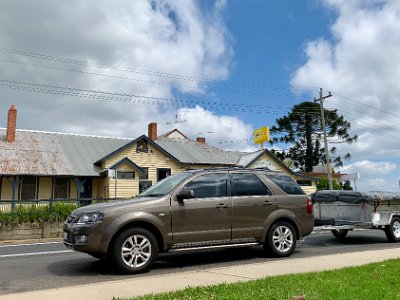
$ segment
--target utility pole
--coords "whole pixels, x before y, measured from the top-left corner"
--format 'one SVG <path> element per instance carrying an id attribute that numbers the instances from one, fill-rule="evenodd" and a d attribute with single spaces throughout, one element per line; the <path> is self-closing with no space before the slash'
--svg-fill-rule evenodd
<path id="1" fill-rule="evenodd" d="M 328 146 L 326 129 L 325 122 L 324 109 L 323 104 L 325 99 L 331 97 L 332 95 L 330 91 L 329 94 L 325 96 L 323 96 L 322 88 L 320 88 L 319 99 L 314 98 L 314 102 L 318 102 L 320 103 L 321 115 L 322 127 L 324 138 L 325 149 L 326 163 L 326 172 L 328 177 L 329 189 L 331 190 L 333 189 L 331 172 L 330 171 L 330 164 L 329 151 Z"/>

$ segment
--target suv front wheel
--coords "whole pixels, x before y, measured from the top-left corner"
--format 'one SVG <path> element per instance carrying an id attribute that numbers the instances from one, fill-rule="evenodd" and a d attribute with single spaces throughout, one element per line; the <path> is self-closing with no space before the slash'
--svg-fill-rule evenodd
<path id="1" fill-rule="evenodd" d="M 277 257 L 284 257 L 288 256 L 292 254 L 296 246 L 296 242 L 297 238 L 295 229 L 291 224 L 285 221 L 278 221 L 272 225 L 267 234 L 266 240 L 264 246 L 265 249 L 272 254 Z"/>
<path id="2" fill-rule="evenodd" d="M 125 273 L 139 273 L 148 271 L 153 263 L 158 252 L 157 240 L 151 232 L 142 228 L 131 228 L 119 234 L 119 235 L 115 240 L 112 246 L 112 258 L 119 270 Z"/>

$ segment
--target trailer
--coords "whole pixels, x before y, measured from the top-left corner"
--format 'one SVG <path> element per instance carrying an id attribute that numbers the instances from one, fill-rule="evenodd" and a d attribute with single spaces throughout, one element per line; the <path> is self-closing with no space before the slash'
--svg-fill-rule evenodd
<path id="1" fill-rule="evenodd" d="M 360 229 L 379 229 L 384 231 L 387 237 L 390 242 L 400 242 L 400 193 L 382 192 L 367 192 L 345 191 L 327 190 L 325 191 L 318 191 L 312 195 L 312 199 L 316 230 L 329 230 L 337 238 L 342 239 L 346 237 L 349 231 Z"/>

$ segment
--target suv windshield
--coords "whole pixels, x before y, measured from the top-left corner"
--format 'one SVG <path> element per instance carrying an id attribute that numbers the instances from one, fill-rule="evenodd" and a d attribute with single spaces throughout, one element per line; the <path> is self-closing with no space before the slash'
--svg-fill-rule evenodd
<path id="1" fill-rule="evenodd" d="M 179 184 L 184 180 L 192 175 L 192 173 L 188 172 L 189 173 L 184 172 L 186 173 L 175 174 L 177 175 L 170 176 L 162 180 L 139 195 L 138 197 L 154 197 L 163 196 L 167 194 L 171 191 Z"/>

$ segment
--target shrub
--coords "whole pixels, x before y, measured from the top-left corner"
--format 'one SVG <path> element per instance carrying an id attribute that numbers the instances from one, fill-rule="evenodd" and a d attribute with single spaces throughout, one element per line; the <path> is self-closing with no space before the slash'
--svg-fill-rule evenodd
<path id="1" fill-rule="evenodd" d="M 18 204 L 15 208 L 8 212 L 4 212 L 0 213 L 0 227 L 4 226 L 8 227 L 18 225 L 24 223 L 30 223 L 35 226 L 39 226 L 44 223 L 51 222 L 60 222 L 64 221 L 71 212 L 79 206 L 73 203 L 55 202 L 48 206 L 38 206 L 34 204 L 30 206 Z"/>

